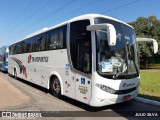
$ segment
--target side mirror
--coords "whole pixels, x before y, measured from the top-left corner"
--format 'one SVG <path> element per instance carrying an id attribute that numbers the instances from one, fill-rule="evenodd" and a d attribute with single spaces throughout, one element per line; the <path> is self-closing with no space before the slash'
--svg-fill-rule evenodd
<path id="1" fill-rule="evenodd" d="M 103 29 L 107 30 L 108 41 L 108 45 L 111 46 L 115 46 L 116 44 L 116 31 L 113 25 L 111 24 L 94 24 L 96 25 L 91 25 L 87 26 L 87 30 L 90 31 L 94 31 Z"/>
<path id="2" fill-rule="evenodd" d="M 138 42 L 143 42 L 141 41 L 146 42 L 153 42 L 154 53 L 155 55 L 158 51 L 158 44 L 156 40 L 155 39 L 147 38 L 136 38 L 137 43 Z"/>

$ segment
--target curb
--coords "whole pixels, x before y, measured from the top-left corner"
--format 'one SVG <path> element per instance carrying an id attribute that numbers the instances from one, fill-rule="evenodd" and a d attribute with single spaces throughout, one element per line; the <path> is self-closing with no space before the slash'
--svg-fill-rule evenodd
<path id="1" fill-rule="evenodd" d="M 143 98 L 139 97 L 135 97 L 135 100 L 141 102 L 154 105 L 157 106 L 159 106 L 160 108 L 160 102 L 156 101 Z"/>

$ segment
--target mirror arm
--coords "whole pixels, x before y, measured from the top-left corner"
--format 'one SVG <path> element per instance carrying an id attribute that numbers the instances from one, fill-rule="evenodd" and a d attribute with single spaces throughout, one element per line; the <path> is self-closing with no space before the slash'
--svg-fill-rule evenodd
<path id="1" fill-rule="evenodd" d="M 136 41 L 139 42 L 153 42 L 154 53 L 155 55 L 158 51 L 158 44 L 156 40 L 151 38 L 136 38 Z"/>
<path id="2" fill-rule="evenodd" d="M 115 28 L 112 24 L 104 23 L 102 24 L 96 24 L 87 26 L 86 30 L 87 28 L 87 31 L 92 31 L 101 30 L 103 29 L 107 30 L 107 37 L 109 46 L 115 46 L 116 44 L 116 32 Z"/>

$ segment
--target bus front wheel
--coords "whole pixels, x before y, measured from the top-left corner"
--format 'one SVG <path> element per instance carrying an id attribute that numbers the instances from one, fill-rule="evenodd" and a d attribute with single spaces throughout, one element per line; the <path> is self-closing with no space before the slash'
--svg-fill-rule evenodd
<path id="1" fill-rule="evenodd" d="M 61 97 L 61 87 L 59 79 L 56 77 L 52 77 L 51 80 L 51 85 L 50 83 L 51 87 L 51 94 L 56 97 L 59 98 Z"/>

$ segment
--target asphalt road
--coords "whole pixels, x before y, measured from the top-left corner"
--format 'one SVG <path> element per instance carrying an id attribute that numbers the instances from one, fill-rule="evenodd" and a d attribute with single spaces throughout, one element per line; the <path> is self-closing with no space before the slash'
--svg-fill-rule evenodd
<path id="1" fill-rule="evenodd" d="M 0 73 L 0 77 L 5 77 L 9 82 L 9 83 L 17 88 L 23 93 L 30 98 L 29 102 L 26 103 L 21 105 L 18 105 L 6 108 L 3 110 L 19 110 L 17 111 L 25 110 L 29 110 L 51 111 L 72 111 L 74 112 L 69 114 L 75 114 L 72 116 L 66 118 L 69 119 L 75 119 L 76 114 L 78 114 L 76 119 L 80 120 L 84 117 L 90 117 L 86 119 L 92 119 L 90 120 L 97 119 L 98 117 L 99 120 L 104 119 L 102 115 L 106 116 L 106 114 L 107 114 L 112 117 L 108 117 L 106 118 L 113 119 L 143 119 L 147 120 L 154 119 L 159 119 L 160 117 L 134 117 L 128 117 L 127 114 L 133 111 L 135 111 L 139 113 L 143 112 L 152 111 L 157 112 L 155 111 L 160 112 L 160 107 L 155 106 L 147 104 L 142 103 L 135 100 L 133 100 L 126 102 L 114 105 L 107 106 L 103 107 L 97 108 L 90 107 L 86 105 L 72 99 L 65 97 L 60 98 L 62 99 L 55 98 L 55 97 L 51 95 L 49 91 L 43 88 L 33 84 L 20 79 L 16 80 L 7 74 L 3 73 Z M 61 119 L 65 119 L 63 116 Z M 104 115 L 105 111 L 107 113 Z M 80 112 L 75 112 L 75 111 L 79 111 Z M 83 111 L 87 111 L 88 112 L 83 112 Z M 64 114 L 68 114 L 66 113 L 64 112 Z M 47 119 L 47 118 L 48 117 L 44 118 Z M 56 118 L 59 119 L 59 118 L 60 117 Z"/>

